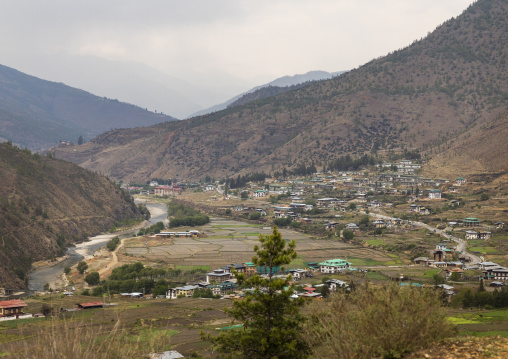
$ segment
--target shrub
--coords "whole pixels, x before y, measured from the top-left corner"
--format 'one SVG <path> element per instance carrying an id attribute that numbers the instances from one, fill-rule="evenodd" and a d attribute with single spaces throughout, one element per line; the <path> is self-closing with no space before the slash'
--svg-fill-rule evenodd
<path id="1" fill-rule="evenodd" d="M 100 277 L 98 272 L 94 271 L 87 275 L 84 279 L 85 282 L 92 286 L 97 285 L 100 283 Z"/>
<path id="2" fill-rule="evenodd" d="M 351 293 L 335 293 L 328 302 L 313 303 L 310 311 L 314 314 L 305 329 L 305 336 L 313 349 L 313 353 L 316 358 L 369 358 L 373 357 L 398 358 L 403 354 L 428 345 L 453 334 L 454 330 L 452 325 L 447 322 L 437 291 L 418 288 L 401 288 L 395 284 L 379 288 L 364 286 Z"/>
<path id="3" fill-rule="evenodd" d="M 106 247 L 107 247 L 109 251 L 114 251 L 120 242 L 120 240 L 118 236 L 113 237 L 111 240 L 107 242 Z"/>
<path id="4" fill-rule="evenodd" d="M 87 268 L 88 270 L 88 266 L 86 262 L 84 261 L 80 261 L 77 266 L 77 269 L 80 274 L 83 274 L 86 270 Z"/>
<path id="5" fill-rule="evenodd" d="M 252 220 L 259 220 L 261 216 L 261 213 L 259 212 L 253 212 L 255 213 L 251 213 L 249 218 Z"/>

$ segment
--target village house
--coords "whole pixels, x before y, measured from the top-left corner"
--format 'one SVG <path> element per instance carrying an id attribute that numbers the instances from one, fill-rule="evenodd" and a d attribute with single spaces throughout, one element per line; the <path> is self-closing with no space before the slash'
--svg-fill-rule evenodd
<path id="1" fill-rule="evenodd" d="M 337 273 L 349 269 L 351 264 L 345 260 L 341 259 L 329 259 L 331 260 L 326 260 L 323 262 L 319 263 L 321 273 Z"/>
<path id="2" fill-rule="evenodd" d="M 245 264 L 244 262 L 245 268 L 245 275 L 247 276 L 251 276 L 256 273 L 256 266 L 254 263 L 250 262 L 246 262 Z"/>
<path id="3" fill-rule="evenodd" d="M 490 280 L 496 280 L 507 281 L 508 279 L 508 268 L 500 266 L 491 266 L 493 267 L 488 267 L 484 272 L 483 270 L 482 275 L 483 279 Z"/>
<path id="4" fill-rule="evenodd" d="M 459 273 L 461 279 L 463 276 L 463 269 L 459 268 L 449 268 L 451 269 L 446 269 L 445 273 L 446 280 L 449 280 L 452 274 L 455 273 Z"/>
<path id="5" fill-rule="evenodd" d="M 504 227 L 504 222 L 496 222 L 495 225 L 497 229 L 505 228 Z"/>
<path id="6" fill-rule="evenodd" d="M 439 243 L 437 244 L 436 245 L 436 250 L 441 251 L 445 250 L 446 249 L 447 249 L 448 244 L 446 243 Z"/>
<path id="7" fill-rule="evenodd" d="M 246 272 L 246 268 L 245 264 L 241 263 L 237 263 L 235 264 L 231 264 L 227 265 L 222 269 L 226 272 L 231 273 L 233 272 L 233 270 L 237 272 L 242 274 Z"/>
<path id="8" fill-rule="evenodd" d="M 479 268 L 482 269 L 487 269 L 491 268 L 500 267 L 500 265 L 496 263 L 487 261 L 488 262 L 483 262 L 479 263 Z"/>
<path id="9" fill-rule="evenodd" d="M 13 299 L 15 300 L 1 301 L 0 302 L 0 317 L 15 316 L 24 315 L 23 308 L 27 306 L 27 304 L 21 300 L 17 299 Z"/>
<path id="10" fill-rule="evenodd" d="M 336 230 L 337 226 L 340 223 L 336 222 L 329 222 L 325 224 L 325 230 L 333 231 Z"/>
<path id="11" fill-rule="evenodd" d="M 307 277 L 308 272 L 306 270 L 302 269 L 289 269 L 287 272 L 291 274 L 293 280 L 297 281 Z"/>
<path id="12" fill-rule="evenodd" d="M 206 282 L 211 283 L 214 281 L 217 283 L 225 282 L 231 279 L 232 277 L 231 273 L 222 269 L 215 269 L 217 270 L 213 270 L 213 272 L 209 273 L 206 274 Z"/>
<path id="13" fill-rule="evenodd" d="M 456 182 L 455 182 L 457 186 L 459 186 L 468 182 L 467 181 L 466 179 L 462 177 L 458 177 L 456 180 Z"/>
<path id="14" fill-rule="evenodd" d="M 77 304 L 78 308 L 83 309 L 90 309 L 99 308 L 103 308 L 104 304 L 100 301 L 93 301 L 95 302 L 79 303 Z"/>
<path id="15" fill-rule="evenodd" d="M 418 257 L 414 259 L 414 263 L 418 265 L 423 265 L 428 266 L 435 262 L 435 261 L 426 257 Z"/>
<path id="16" fill-rule="evenodd" d="M 268 193 L 267 191 L 263 190 L 257 190 L 251 195 L 255 198 L 259 198 L 266 197 L 266 196 Z"/>
<path id="17" fill-rule="evenodd" d="M 180 287 L 172 288 L 171 288 L 167 291 L 166 295 L 166 299 L 175 299 L 179 296 L 192 297 L 193 294 L 196 289 L 201 288 L 197 285 L 188 285 Z"/>
<path id="18" fill-rule="evenodd" d="M 316 200 L 316 205 L 320 207 L 333 207 L 336 203 L 338 200 L 335 198 L 321 198 Z"/>
<path id="19" fill-rule="evenodd" d="M 377 229 L 380 228 L 378 229 L 383 229 L 387 227 L 386 223 L 382 220 L 374 220 L 372 223 L 373 227 Z"/>
<path id="20" fill-rule="evenodd" d="M 464 226 L 469 227 L 476 227 L 480 226 L 480 222 L 477 218 L 469 217 L 470 218 L 465 218 L 462 222 Z"/>
<path id="21" fill-rule="evenodd" d="M 482 231 L 478 233 L 478 239 L 483 240 L 489 240 L 491 237 L 491 232 L 489 231 Z"/>
<path id="22" fill-rule="evenodd" d="M 468 230 L 465 234 L 465 239 L 468 240 L 474 240 L 478 239 L 478 233 L 474 231 Z"/>
<path id="23" fill-rule="evenodd" d="M 331 279 L 327 281 L 326 282 L 326 283 L 331 291 L 334 291 L 338 289 L 339 288 L 344 288 L 348 287 L 348 284 L 346 282 L 336 279 Z"/>
<path id="24" fill-rule="evenodd" d="M 350 223 L 346 225 L 346 229 L 350 230 L 356 233 L 356 232 L 360 230 L 360 228 L 354 223 Z"/>
<path id="25" fill-rule="evenodd" d="M 159 196 L 180 195 L 183 189 L 176 186 L 159 186 L 154 188 L 154 195 Z"/>
<path id="26" fill-rule="evenodd" d="M 227 293 L 235 291 L 238 286 L 236 283 L 227 281 L 226 282 L 215 284 L 217 285 L 208 285 L 207 288 L 211 289 L 213 294 L 215 295 L 219 295 L 223 296 L 229 294 Z"/>
<path id="27" fill-rule="evenodd" d="M 428 196 L 429 199 L 441 199 L 441 191 L 438 189 L 433 189 L 429 191 Z"/>

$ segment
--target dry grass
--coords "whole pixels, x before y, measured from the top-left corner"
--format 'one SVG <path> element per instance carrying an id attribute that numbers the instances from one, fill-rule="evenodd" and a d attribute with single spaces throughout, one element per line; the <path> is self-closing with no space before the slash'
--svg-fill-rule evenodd
<path id="1" fill-rule="evenodd" d="M 369 358 L 373 357 L 398 358 L 404 353 L 425 347 L 431 343 L 450 336 L 453 332 L 453 328 L 446 320 L 445 313 L 437 294 L 434 290 L 407 288 L 400 288 L 395 284 L 377 288 L 366 286 L 359 289 L 350 294 L 340 293 L 335 295 L 327 302 L 313 303 L 313 315 L 307 326 L 305 335 L 308 339 L 316 358 Z"/>

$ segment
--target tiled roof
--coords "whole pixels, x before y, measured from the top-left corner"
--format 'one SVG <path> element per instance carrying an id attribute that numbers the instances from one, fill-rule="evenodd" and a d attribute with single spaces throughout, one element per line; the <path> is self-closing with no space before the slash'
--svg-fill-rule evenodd
<path id="1" fill-rule="evenodd" d="M 3 309 L 11 308 L 24 307 L 28 305 L 21 300 L 17 299 L 14 300 L 2 301 L 0 301 L 0 308 L 5 308 Z"/>

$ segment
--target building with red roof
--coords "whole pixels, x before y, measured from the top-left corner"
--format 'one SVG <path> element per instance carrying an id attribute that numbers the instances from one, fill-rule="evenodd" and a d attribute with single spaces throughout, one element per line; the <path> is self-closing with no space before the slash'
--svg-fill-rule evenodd
<path id="1" fill-rule="evenodd" d="M 104 304 L 100 301 L 94 301 L 96 302 L 78 303 L 77 305 L 79 308 L 84 309 L 101 308 L 102 308 Z"/>
<path id="2" fill-rule="evenodd" d="M 17 299 L 13 300 L 3 301 L 0 301 L 0 317 L 19 315 L 25 314 L 24 313 L 22 309 L 28 305 L 21 300 Z"/>

